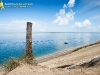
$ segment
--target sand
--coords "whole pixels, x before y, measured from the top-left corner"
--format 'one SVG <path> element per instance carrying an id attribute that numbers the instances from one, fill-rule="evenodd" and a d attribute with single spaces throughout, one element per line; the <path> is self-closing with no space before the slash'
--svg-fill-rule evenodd
<path id="1" fill-rule="evenodd" d="M 0 67 L 0 75 L 3 75 L 5 72 L 4 68 Z"/>
<path id="2" fill-rule="evenodd" d="M 7 74 L 8 75 L 100 75 L 100 61 L 95 64 L 94 66 L 90 67 L 86 68 L 88 67 L 82 67 L 71 69 L 61 68 L 57 68 L 57 67 L 65 65 L 70 65 L 74 64 L 78 62 L 81 62 L 87 60 L 96 56 L 99 56 L 100 54 L 100 44 L 98 44 L 84 48 L 81 49 L 75 52 L 72 52 L 72 51 L 68 54 L 61 55 L 56 57 L 55 55 L 56 58 L 48 59 L 48 60 L 47 62 L 44 58 L 45 62 L 39 62 L 37 66 L 34 66 L 26 64 L 21 65 Z M 44 56 L 42 59 L 43 61 Z M 1 73 L 0 75 L 2 75 Z"/>
<path id="3" fill-rule="evenodd" d="M 12 71 L 7 74 L 8 75 L 100 75 L 100 66 L 96 66 L 91 68 L 86 68 L 72 69 L 64 69 L 50 68 L 38 66 L 24 65 L 22 65 L 18 67 Z"/>
<path id="4" fill-rule="evenodd" d="M 53 68 L 64 65 L 69 65 L 79 62 L 87 60 L 90 58 L 94 58 L 92 57 L 100 55 L 100 44 L 95 45 L 91 46 L 90 46 L 86 48 L 80 49 L 80 50 L 67 55 L 56 58 L 50 60 L 42 63 L 37 64 L 39 65 L 51 68 Z"/>
<path id="5" fill-rule="evenodd" d="M 66 55 L 71 53 L 76 49 L 81 47 L 85 47 L 85 48 L 91 44 L 100 43 L 100 41 L 95 41 L 97 42 L 94 42 L 83 45 L 78 46 L 64 50 L 53 53 L 48 55 L 37 58 L 36 57 L 36 62 L 40 63 L 50 60 L 54 58 L 57 58 L 62 56 L 66 56 Z"/>

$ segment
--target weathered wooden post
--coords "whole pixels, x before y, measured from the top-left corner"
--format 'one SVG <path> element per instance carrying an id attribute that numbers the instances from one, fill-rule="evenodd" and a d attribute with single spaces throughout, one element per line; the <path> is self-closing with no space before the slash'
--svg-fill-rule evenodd
<path id="1" fill-rule="evenodd" d="M 26 35 L 26 56 L 31 57 L 32 57 L 32 23 L 31 22 L 27 22 Z"/>

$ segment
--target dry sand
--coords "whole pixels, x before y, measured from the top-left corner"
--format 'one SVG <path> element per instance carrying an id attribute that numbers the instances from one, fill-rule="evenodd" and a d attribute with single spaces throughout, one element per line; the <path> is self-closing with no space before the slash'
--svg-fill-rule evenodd
<path id="1" fill-rule="evenodd" d="M 61 69 L 53 68 L 49 68 L 38 66 L 25 65 L 21 65 L 23 66 L 20 66 L 15 69 L 7 74 L 8 75 L 100 75 L 100 66 L 96 66 L 91 68 L 86 68 L 72 69 Z"/>
<path id="2" fill-rule="evenodd" d="M 4 68 L 0 67 L 0 75 L 3 75 L 5 72 Z"/>
<path id="3" fill-rule="evenodd" d="M 100 55 L 100 44 L 95 45 L 91 46 L 90 46 L 86 48 L 80 49 L 80 50 L 67 55 L 56 58 L 50 60 L 42 63 L 37 64 L 39 65 L 47 67 L 52 68 L 58 67 L 64 65 L 68 65 L 75 64 L 75 63 L 84 61 L 94 57 Z"/>
<path id="4" fill-rule="evenodd" d="M 55 68 L 61 66 L 65 65 L 69 65 L 74 64 L 78 62 L 84 61 L 94 57 L 100 55 L 100 44 L 95 45 L 91 46 L 90 46 L 86 48 L 81 49 L 75 52 L 62 56 L 61 56 L 57 58 L 56 58 L 40 63 L 39 62 L 37 66 L 25 65 L 25 64 L 18 67 L 12 71 L 7 74 L 8 75 L 100 75 L 100 60 L 98 63 L 91 67 L 85 68 L 87 67 L 81 67 L 73 69 L 57 68 Z"/>

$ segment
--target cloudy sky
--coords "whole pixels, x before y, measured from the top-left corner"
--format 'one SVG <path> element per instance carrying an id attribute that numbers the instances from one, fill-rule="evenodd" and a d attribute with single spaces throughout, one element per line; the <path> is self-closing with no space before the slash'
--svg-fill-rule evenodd
<path id="1" fill-rule="evenodd" d="M 29 3 L 33 3 L 33 6 L 28 7 L 24 8 L 5 8 L 5 10 L 0 10 L 0 32 L 25 32 L 26 30 L 26 22 L 32 22 L 33 24 L 33 32 L 100 32 L 100 0 L 7 0 L 2 0 L 4 4 L 5 3 L 24 3 L 28 2 Z"/>

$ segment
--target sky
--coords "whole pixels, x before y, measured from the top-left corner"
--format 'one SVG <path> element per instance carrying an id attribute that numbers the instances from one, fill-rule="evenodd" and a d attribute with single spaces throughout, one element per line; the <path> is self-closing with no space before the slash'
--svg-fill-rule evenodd
<path id="1" fill-rule="evenodd" d="M 26 22 L 32 22 L 33 24 L 32 31 L 35 32 L 100 32 L 100 0 L 2 0 L 3 3 L 5 8 L 4 9 L 0 9 L 0 32 L 25 32 L 26 30 Z M 34 3 L 32 4 L 34 5 L 23 8 L 16 8 L 12 7 L 10 8 L 6 7 L 5 3 Z"/>

